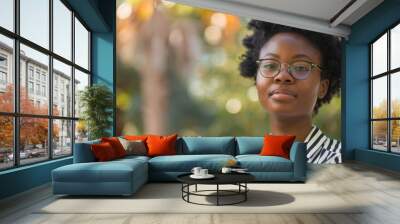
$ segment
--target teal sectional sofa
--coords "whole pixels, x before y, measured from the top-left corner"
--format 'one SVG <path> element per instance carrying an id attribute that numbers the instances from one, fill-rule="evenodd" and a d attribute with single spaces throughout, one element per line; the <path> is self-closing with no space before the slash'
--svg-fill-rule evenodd
<path id="1" fill-rule="evenodd" d="M 247 168 L 249 172 L 255 176 L 256 181 L 263 182 L 304 182 L 306 178 L 305 144 L 300 142 L 293 142 L 290 153 L 290 159 L 273 156 L 262 156 L 258 155 L 263 145 L 263 137 L 179 137 L 176 144 L 177 155 L 152 157 L 140 156 L 128 156 L 121 159 L 104 162 L 96 162 L 90 148 L 91 144 L 99 143 L 95 141 L 75 144 L 74 157 L 74 163 L 52 170 L 52 185 L 54 194 L 83 195 L 132 195 L 143 185 L 148 182 L 175 181 L 178 175 L 189 172 L 194 167 L 199 166 L 208 169 L 212 172 L 218 172 L 230 160 L 234 158 L 242 168 Z"/>

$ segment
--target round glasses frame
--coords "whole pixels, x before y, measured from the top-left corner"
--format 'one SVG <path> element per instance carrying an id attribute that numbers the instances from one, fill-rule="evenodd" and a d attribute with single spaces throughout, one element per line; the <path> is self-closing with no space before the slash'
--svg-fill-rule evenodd
<path id="1" fill-rule="evenodd" d="M 305 60 L 298 60 L 291 63 L 281 63 L 280 61 L 272 59 L 259 59 L 255 61 L 258 65 L 258 72 L 265 78 L 273 78 L 279 74 L 281 72 L 282 68 L 282 64 L 286 64 L 287 65 L 287 69 L 286 71 L 295 79 L 300 80 L 304 80 L 308 78 L 311 73 L 312 70 L 317 69 L 321 71 L 322 71 L 322 67 L 319 65 L 309 61 Z M 269 76 L 262 73 L 260 69 L 260 64 L 261 66 L 262 61 L 266 61 L 266 60 L 270 61 L 275 62 L 278 64 L 279 64 L 279 68 L 277 70 L 275 74 Z M 310 67 L 310 69 L 306 75 L 301 76 L 294 74 L 293 73 L 293 64 L 297 62 L 302 62 L 307 63 Z"/>

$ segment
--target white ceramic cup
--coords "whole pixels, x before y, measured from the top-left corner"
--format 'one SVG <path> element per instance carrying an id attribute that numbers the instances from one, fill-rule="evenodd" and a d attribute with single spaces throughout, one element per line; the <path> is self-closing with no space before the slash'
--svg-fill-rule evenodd
<path id="1" fill-rule="evenodd" d="M 196 167 L 192 168 L 191 172 L 195 175 L 199 176 L 200 175 L 201 175 L 200 171 L 202 170 L 202 167 Z"/>
<path id="2" fill-rule="evenodd" d="M 221 172 L 224 173 L 229 173 L 233 170 L 231 168 L 227 167 L 222 167 L 222 168 Z"/>
<path id="3" fill-rule="evenodd" d="M 208 174 L 208 169 L 201 169 L 200 172 L 200 176 L 207 176 Z"/>

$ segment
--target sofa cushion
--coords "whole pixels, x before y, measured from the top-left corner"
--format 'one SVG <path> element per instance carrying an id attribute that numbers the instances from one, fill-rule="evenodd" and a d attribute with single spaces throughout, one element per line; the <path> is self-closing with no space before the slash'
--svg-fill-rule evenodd
<path id="1" fill-rule="evenodd" d="M 167 172 L 171 171 L 178 172 L 190 172 L 193 167 L 202 167 L 208 169 L 213 172 L 219 171 L 227 162 L 227 161 L 231 159 L 236 159 L 230 155 L 222 155 L 210 154 L 208 155 L 184 155 L 164 156 L 154 157 L 149 160 L 149 170 L 154 172 L 155 171 L 160 171 Z"/>
<path id="2" fill-rule="evenodd" d="M 181 137 L 178 143 L 179 154 L 191 155 L 210 154 L 219 154 L 234 155 L 235 151 L 235 146 L 234 137 Z"/>
<path id="3" fill-rule="evenodd" d="M 286 159 L 282 157 L 275 156 L 271 156 L 249 155 L 239 155 L 235 157 L 238 160 L 240 167 L 249 169 L 248 170 L 248 171 L 253 172 L 292 172 L 293 170 L 293 164 L 291 160 Z"/>
<path id="4" fill-rule="evenodd" d="M 150 135 L 148 136 L 146 141 L 148 149 L 148 156 L 154 157 L 155 156 L 171 155 L 175 155 L 176 153 L 176 146 L 177 134 L 173 134 L 173 135 L 166 136 Z"/>
<path id="5" fill-rule="evenodd" d="M 264 138 L 264 144 L 262 149 L 261 150 L 260 155 L 265 156 L 278 156 L 283 157 L 287 159 L 290 159 L 290 150 L 293 143 L 296 137 L 297 136 L 291 135 L 270 135 L 266 134 Z"/>
<path id="6" fill-rule="evenodd" d="M 97 144 L 93 144 L 91 145 L 91 149 L 97 161 L 101 161 L 100 162 L 113 160 L 117 158 L 119 158 L 118 157 L 115 152 L 115 151 L 110 143 L 106 142 L 104 142 Z"/>
<path id="7" fill-rule="evenodd" d="M 98 144 L 102 142 L 100 141 L 102 140 L 99 139 L 95 140 L 84 142 L 75 143 L 74 147 L 73 160 L 74 163 L 94 162 L 96 161 L 96 159 L 92 151 L 91 150 L 91 145 L 94 144 Z"/>
<path id="8" fill-rule="evenodd" d="M 126 155 L 137 155 L 146 156 L 147 154 L 147 149 L 144 142 L 141 140 L 128 140 L 121 137 L 118 137 L 118 138 L 126 152 Z"/>
<path id="9" fill-rule="evenodd" d="M 147 166 L 146 162 L 136 159 L 131 159 L 130 161 L 124 160 L 117 160 L 105 162 L 101 162 L 81 163 L 72 164 L 60 167 L 52 171 L 53 181 L 64 182 L 127 182 L 132 181 L 133 173 L 138 172 L 147 172 L 147 168 L 144 168 Z"/>
<path id="10" fill-rule="evenodd" d="M 260 153 L 264 143 L 264 138 L 262 137 L 236 137 L 236 143 L 237 141 L 236 150 L 236 155 L 251 154 L 258 154 Z"/>
<path id="11" fill-rule="evenodd" d="M 104 137 L 100 139 L 102 142 L 106 142 L 110 143 L 112 147 L 114 150 L 115 154 L 117 158 L 121 158 L 125 156 L 126 156 L 126 152 L 123 146 L 119 140 L 118 137 Z"/>

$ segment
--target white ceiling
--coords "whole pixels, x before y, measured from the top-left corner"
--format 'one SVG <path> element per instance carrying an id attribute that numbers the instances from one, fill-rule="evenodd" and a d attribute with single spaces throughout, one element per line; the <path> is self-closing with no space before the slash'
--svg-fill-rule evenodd
<path id="1" fill-rule="evenodd" d="M 363 16 L 384 1 L 382 0 L 172 0 L 172 1 L 193 6 L 206 8 L 248 18 L 252 18 L 294 27 L 345 37 L 349 35 L 351 31 L 351 26 Z M 341 9 L 346 8 L 345 11 Z"/>

